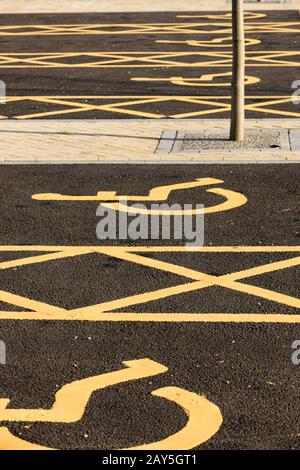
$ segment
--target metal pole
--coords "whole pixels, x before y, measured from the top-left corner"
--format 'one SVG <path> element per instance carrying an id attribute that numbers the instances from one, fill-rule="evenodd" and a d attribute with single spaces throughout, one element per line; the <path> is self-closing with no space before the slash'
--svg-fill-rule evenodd
<path id="1" fill-rule="evenodd" d="M 231 117 L 230 140 L 237 141 L 243 141 L 244 137 L 244 129 L 245 111 L 244 107 L 245 99 L 245 48 L 244 25 L 244 15 L 243 0 L 232 0 L 232 34 L 233 38 L 232 77 L 232 84 L 231 91 L 232 89 L 231 106 Z"/>

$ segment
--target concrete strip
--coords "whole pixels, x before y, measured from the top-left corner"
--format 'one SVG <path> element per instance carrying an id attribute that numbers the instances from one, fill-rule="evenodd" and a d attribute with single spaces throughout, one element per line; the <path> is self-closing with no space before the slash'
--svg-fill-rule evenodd
<path id="1" fill-rule="evenodd" d="M 294 151 L 300 151 L 300 130 L 296 129 L 291 129 L 289 134 L 290 138 L 290 142 L 291 150 Z"/>
<path id="2" fill-rule="evenodd" d="M 173 148 L 173 152 L 176 153 L 183 153 L 181 150 L 182 144 L 186 133 L 185 129 L 184 131 L 180 130 L 182 131 L 178 131 L 177 136 L 177 138 L 174 144 Z"/>
<path id="3" fill-rule="evenodd" d="M 155 151 L 155 153 L 159 154 L 163 154 L 170 153 L 172 150 L 177 137 L 177 131 L 172 129 L 170 130 L 164 130 L 161 135 L 161 137 L 158 143 L 158 145 Z"/>
<path id="4" fill-rule="evenodd" d="M 6 120 L 0 121 L 0 135 L 1 143 L 0 162 L 12 161 L 17 162 L 54 162 L 76 161 L 84 163 L 93 161 L 98 162 L 118 161 L 122 162 L 177 161 L 191 161 L 207 159 L 203 154 L 187 154 L 183 157 L 183 153 L 161 154 L 154 153 L 163 131 L 180 132 L 187 130 L 196 131 L 210 129 L 228 129 L 229 124 L 228 120 L 174 120 L 170 119 L 162 120 L 113 120 L 48 120 L 18 121 Z M 262 161 L 270 158 L 277 161 L 298 160 L 300 156 L 299 152 L 275 151 L 269 153 L 249 152 L 243 153 L 242 158 L 238 153 L 225 156 L 233 162 L 248 159 Z M 283 129 L 300 129 L 300 120 L 269 120 L 246 120 L 246 128 L 254 128 L 269 129 L 273 126 L 279 126 Z M 220 157 L 219 153 L 211 153 L 207 158 L 214 160 L 223 161 L 224 155 Z"/>
<path id="5" fill-rule="evenodd" d="M 226 159 L 222 161 L 218 160 L 206 159 L 182 160 L 152 160 L 150 159 L 138 161 L 107 160 L 97 161 L 87 161 L 83 162 L 78 160 L 67 160 L 55 161 L 55 162 L 47 160 L 41 161 L 17 161 L 11 160 L 1 161 L 0 165 L 83 165 L 81 164 L 88 165 L 92 164 L 103 165 L 125 165 L 164 165 L 168 164 L 172 165 L 177 164 L 181 165 L 210 164 L 212 165 L 241 164 L 299 164 L 300 160 L 299 155 L 296 159 L 276 160 L 272 159 L 268 160 L 257 160 L 253 159 L 233 160 Z"/>
<path id="6" fill-rule="evenodd" d="M 229 10 L 232 6 L 224 0 L 190 0 L 186 3 L 181 0 L 154 0 L 150 1 L 144 0 L 130 0 L 126 1 L 122 0 L 51 0 L 46 1 L 42 0 L 0 0 L 0 10 L 2 14 L 45 13 L 53 13 L 112 12 L 134 12 L 173 11 L 216 11 Z M 299 2 L 294 0 L 290 3 L 249 3 L 245 2 L 246 10 L 299 10 Z"/>
<path id="7" fill-rule="evenodd" d="M 290 145 L 289 135 L 289 131 L 285 129 L 282 129 L 280 133 L 280 136 L 281 150 L 285 151 L 289 151 L 291 150 Z"/>

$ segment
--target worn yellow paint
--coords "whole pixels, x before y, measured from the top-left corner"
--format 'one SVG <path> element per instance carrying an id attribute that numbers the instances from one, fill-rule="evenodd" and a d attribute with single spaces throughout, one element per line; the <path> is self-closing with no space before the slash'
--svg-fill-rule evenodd
<path id="1" fill-rule="evenodd" d="M 6 97 L 6 104 L 18 103 L 18 110 L 23 102 L 43 103 L 45 106 L 50 105 L 51 111 L 47 110 L 28 114 L 20 114 L 20 111 L 10 117 L 22 120 L 72 114 L 91 111 L 99 111 L 107 113 L 114 113 L 145 118 L 155 119 L 168 118 L 187 118 L 201 116 L 207 116 L 230 111 L 231 107 L 230 103 L 231 99 L 230 95 L 226 96 L 201 96 L 197 95 L 183 96 L 174 95 L 166 96 L 114 96 L 97 95 L 93 96 L 89 95 L 75 96 L 10 96 Z M 287 116 L 298 118 L 300 117 L 300 112 L 295 109 L 295 111 L 276 109 L 276 105 L 280 106 L 286 104 L 293 102 L 293 97 L 291 93 L 290 95 L 247 95 L 246 98 L 245 110 L 265 114 Z M 197 105 L 197 108 L 190 112 L 179 112 L 166 114 L 165 111 L 159 111 L 160 105 L 176 102 L 178 107 L 180 107 L 180 103 Z M 154 104 L 158 107 L 158 112 L 147 111 L 147 104 Z M 5 113 L 5 103 L 1 108 L 2 112 L 1 119 L 7 119 L 8 117 Z M 53 109 L 53 105 L 59 106 L 59 109 Z"/>
<path id="2" fill-rule="evenodd" d="M 73 423 L 81 419 L 93 392 L 118 384 L 147 377 L 158 375 L 167 371 L 167 367 L 153 360 L 146 358 L 122 362 L 128 368 L 83 379 L 64 385 L 55 395 L 55 401 L 51 409 L 7 409 L 9 399 L 0 399 L 0 421 L 15 422 L 42 422 Z M 158 441 L 120 450 L 165 449 L 168 450 L 191 449 L 210 439 L 219 429 L 222 423 L 222 415 L 220 409 L 205 397 L 178 387 L 165 387 L 152 391 L 151 395 L 173 402 L 185 411 L 188 420 L 182 429 L 170 436 Z M 0 427 L 0 450 L 55 450 L 48 447 L 35 444 L 15 436 L 11 433 L 7 427 Z"/>
<path id="3" fill-rule="evenodd" d="M 289 307 L 300 308 L 300 299 L 268 289 L 254 286 L 245 282 L 247 278 L 294 267 L 300 266 L 300 246 L 228 246 L 210 247 L 147 246 L 143 247 L 105 246 L 74 247 L 62 246 L 39 246 L 1 246 L 0 251 L 14 252 L 33 251 L 49 251 L 48 255 L 37 255 L 20 259 L 19 265 L 32 265 L 70 256 L 82 256 L 88 253 L 100 253 L 135 264 L 177 275 L 186 278 L 186 282 L 173 286 L 156 290 L 83 307 L 69 310 L 23 297 L 6 291 L 0 291 L 0 301 L 32 310 L 28 312 L 0 311 L 0 318 L 4 320 L 41 320 L 120 321 L 171 322 L 239 322 L 280 323 L 300 323 L 300 314 L 266 314 L 254 312 L 250 313 L 194 313 L 176 312 L 172 313 L 160 312 L 138 313 L 113 311 L 121 308 L 126 309 L 131 306 L 137 305 L 159 299 L 171 297 L 182 293 L 205 289 L 211 286 L 217 286 L 245 294 L 269 300 Z M 203 253 L 286 253 L 287 258 L 280 261 L 272 262 L 219 276 L 210 275 L 200 271 L 168 262 L 161 261 L 144 256 L 150 253 L 174 253 L 184 252 Z M 10 269 L 17 266 L 18 259 L 12 262 L 6 261 L 0 264 L 1 269 Z"/>
<path id="4" fill-rule="evenodd" d="M 225 82 L 215 82 L 214 79 L 221 77 L 229 77 L 233 76 L 231 72 L 224 73 L 204 74 L 197 78 L 175 76 L 167 78 L 138 77 L 131 78 L 132 81 L 153 82 L 169 82 L 169 83 L 181 86 L 204 87 L 231 87 L 231 81 Z M 245 75 L 245 85 L 250 85 L 261 82 L 259 77 Z"/>
<path id="5" fill-rule="evenodd" d="M 13 422 L 48 422 L 71 423 L 79 421 L 82 417 L 93 392 L 118 384 L 147 377 L 154 376 L 166 372 L 168 368 L 155 361 L 147 358 L 122 362 L 127 368 L 78 380 L 65 385 L 55 394 L 55 399 L 54 403 L 50 409 L 26 409 L 6 408 L 9 404 L 9 399 L 0 399 L 0 421 Z"/>
<path id="6" fill-rule="evenodd" d="M 183 408 L 189 419 L 183 429 L 172 435 L 160 441 L 129 448 L 126 450 L 188 450 L 196 447 L 210 439 L 219 429 L 223 421 L 220 409 L 210 401 L 204 397 L 177 387 L 165 387 L 150 393 L 154 396 L 163 398 L 173 402 Z"/>

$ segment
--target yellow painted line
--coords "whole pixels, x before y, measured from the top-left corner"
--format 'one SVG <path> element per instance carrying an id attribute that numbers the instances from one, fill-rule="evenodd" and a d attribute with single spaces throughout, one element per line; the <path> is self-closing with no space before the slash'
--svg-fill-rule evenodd
<path id="1" fill-rule="evenodd" d="M 222 48 L 228 48 L 232 49 L 232 35 L 221 38 L 216 38 L 209 40 L 154 40 L 158 43 L 171 44 L 184 44 L 191 47 Z M 245 47 L 250 46 L 257 45 L 261 44 L 261 40 L 249 38 L 245 38 Z M 228 44 L 225 43 L 228 42 Z"/>
<path id="2" fill-rule="evenodd" d="M 96 314 L 92 313 L 87 314 L 79 313 L 73 314 L 72 311 L 67 311 L 63 315 L 51 313 L 44 314 L 43 312 L 35 313 L 12 312 L 0 312 L 0 320 L 37 321 L 74 321 L 105 322 L 131 322 L 168 323 L 256 323 L 267 324 L 271 323 L 286 324 L 296 324 L 300 323 L 300 314 L 265 313 L 169 313 L 171 312 L 147 313 L 139 312 L 135 313 L 129 312 L 109 312 Z"/>
<path id="3" fill-rule="evenodd" d="M 6 99 L 12 102 L 22 100 L 54 99 L 60 99 L 64 100 L 69 99 L 71 100 L 76 99 L 133 99 L 147 99 L 177 100 L 182 102 L 185 98 L 200 99 L 231 99 L 230 95 L 221 95 L 216 97 L 216 95 L 152 95 L 150 98 L 149 95 L 41 95 L 43 96 L 36 95 L 20 96 L 7 96 Z M 264 100 L 269 99 L 292 99 L 291 95 L 246 95 L 246 99 L 260 99 Z"/>
<path id="4" fill-rule="evenodd" d="M 205 252 L 232 252 L 257 253 L 264 252 L 268 253 L 287 252 L 300 252 L 300 245 L 261 245 L 257 246 L 245 245 L 240 246 L 236 245 L 192 247 L 186 246 L 163 246 L 151 246 L 147 245 L 143 246 L 120 246 L 106 245 L 102 246 L 96 245 L 81 246 L 63 245 L 0 245 L 0 252 L 36 251 L 51 252 L 60 252 L 67 251 L 69 252 L 73 250 L 85 252 L 87 249 L 92 250 L 100 250 L 107 253 L 111 251 L 132 252 L 183 252 L 187 251 L 190 252 L 194 251 Z"/>
<path id="5" fill-rule="evenodd" d="M 54 449 L 48 447 L 28 442 L 23 439 L 12 434 L 7 427 L 0 427 L 0 451 L 5 451 L 12 450 L 16 451 L 25 450 L 33 450 L 31 451 L 37 450 L 41 451 L 42 450 L 58 450 Z"/>
<path id="6" fill-rule="evenodd" d="M 254 268 L 220 276 L 214 276 L 170 263 L 162 262 L 158 260 L 152 260 L 142 256 L 125 254 L 116 254 L 115 256 L 141 265 L 158 269 L 175 274 L 187 277 L 194 280 L 199 280 L 197 282 L 184 285 L 191 290 L 185 291 L 186 292 L 201 289 L 211 286 L 218 286 L 260 297 L 276 302 L 293 307 L 300 308 L 300 300 L 297 298 L 254 286 L 239 282 L 236 280 L 284 269 L 300 265 L 300 257 L 290 259 L 277 262 L 270 263 Z M 151 293 L 141 294 L 110 302 L 108 306 L 109 310 L 121 308 L 142 303 L 150 301 L 160 298 L 164 298 L 171 295 L 178 295 L 178 293 L 183 293 L 183 286 L 180 285 L 172 288 L 163 289 Z M 94 308 L 96 313 L 105 312 L 107 303 L 104 303 L 72 311 L 75 312 L 92 312 Z"/>
<path id="7" fill-rule="evenodd" d="M 0 398 L 0 421 L 15 422 L 42 422 L 71 423 L 79 421 L 82 417 L 93 392 L 102 389 L 118 384 L 157 375 L 166 372 L 168 368 L 148 358 L 129 361 L 122 361 L 126 368 L 115 371 L 81 379 L 65 385 L 55 393 L 55 401 L 50 409 L 25 409 L 7 408 L 11 400 Z"/>
<path id="8" fill-rule="evenodd" d="M 185 277 L 187 281 L 178 285 L 113 300 L 70 310 L 66 310 L 49 304 L 30 299 L 5 291 L 0 291 L 0 301 L 31 310 L 30 312 L 0 312 L 0 319 L 37 320 L 68 320 L 103 321 L 166 321 L 231 322 L 263 322 L 298 323 L 298 315 L 245 313 L 228 314 L 224 313 L 217 314 L 201 313 L 190 314 L 186 313 L 119 313 L 112 310 L 123 308 L 202 289 L 212 286 L 217 286 L 265 299 L 295 308 L 300 308 L 300 299 L 271 290 L 244 283 L 247 278 L 293 267 L 300 265 L 300 246 L 254 246 L 196 247 L 157 246 L 133 247 L 111 246 L 69 247 L 57 246 L 53 247 L 39 246 L 1 246 L 0 251 L 12 252 L 25 251 L 49 251 L 49 254 L 37 255 L 19 260 L 19 265 L 40 263 L 71 256 L 80 256 L 91 252 L 100 253 L 150 268 Z M 209 275 L 200 271 L 175 264 L 149 258 L 143 255 L 152 252 L 165 252 L 222 253 L 226 252 L 237 253 L 298 253 L 298 256 L 253 267 L 239 271 L 218 276 Z M 18 260 L 2 262 L 2 269 L 7 269 L 18 266 Z"/>
<path id="9" fill-rule="evenodd" d="M 38 422 L 71 423 L 78 422 L 82 417 L 93 392 L 118 384 L 161 374 L 169 369 L 157 362 L 147 358 L 122 362 L 127 368 L 78 380 L 63 386 L 55 395 L 55 401 L 50 409 L 25 409 L 7 408 L 11 400 L 0 398 L 0 420 L 8 422 Z M 178 387 L 171 386 L 158 389 L 151 392 L 152 396 L 173 402 L 185 411 L 187 417 L 187 421 L 183 428 L 172 435 L 159 441 L 119 450 L 137 450 L 164 449 L 168 450 L 191 449 L 210 439 L 219 430 L 223 419 L 219 408 L 205 397 Z M 5 427 L 0 427 L 0 450 L 55 450 L 44 446 L 37 445 L 15 436 Z"/>
<path id="10" fill-rule="evenodd" d="M 59 35 L 63 36 L 70 35 L 119 35 L 166 34 L 231 34 L 232 30 L 231 21 L 218 22 L 158 23 L 136 23 L 104 24 L 74 24 L 40 25 L 12 25 L 0 27 L 0 36 L 38 36 Z M 249 22 L 245 21 L 245 30 L 247 34 L 258 33 L 291 33 L 300 31 L 300 22 L 262 21 L 257 22 L 253 21 Z M 23 30 L 27 27 L 27 31 Z"/>
<path id="11" fill-rule="evenodd" d="M 81 314 L 84 316 L 89 314 L 97 318 L 99 314 L 108 311 L 122 308 L 141 304 L 156 300 L 158 300 L 177 295 L 194 291 L 204 287 L 208 287 L 212 284 L 203 280 L 199 281 L 191 282 L 184 284 L 180 284 L 175 286 L 159 289 L 155 291 L 147 292 L 140 294 L 133 295 L 119 299 L 109 301 L 72 310 L 72 314 L 76 316 Z"/>
<path id="12" fill-rule="evenodd" d="M 118 196 L 116 191 L 98 191 L 96 195 L 77 196 L 73 195 L 67 195 L 56 193 L 47 193 L 35 194 L 31 196 L 34 200 L 59 201 L 119 201 L 125 199 L 129 201 L 166 201 L 171 193 L 175 191 L 186 190 L 209 185 L 222 183 L 225 181 L 215 178 L 197 178 L 192 181 L 161 186 L 152 188 L 146 196 L 138 195 L 120 195 Z"/>
<path id="13" fill-rule="evenodd" d="M 212 436 L 218 432 L 223 420 L 220 410 L 216 405 L 204 397 L 177 387 L 165 387 L 154 391 L 151 394 L 156 397 L 160 397 L 173 402 L 181 407 L 185 412 L 188 418 L 186 425 L 178 432 L 160 441 L 129 448 L 126 450 L 179 450 L 177 449 L 187 450 L 192 449 L 209 440 Z"/>
<path id="14" fill-rule="evenodd" d="M 6 97 L 6 102 L 10 103 L 24 101 L 31 101 L 46 104 L 46 110 L 42 112 L 26 114 L 12 116 L 16 119 L 22 120 L 62 115 L 83 112 L 87 112 L 93 110 L 111 113 L 115 113 L 133 116 L 140 118 L 159 119 L 168 117 L 171 118 L 185 118 L 210 115 L 229 111 L 231 107 L 230 100 L 230 96 L 146 96 L 115 96 L 111 97 L 102 95 L 96 96 L 82 96 L 78 97 L 74 96 L 59 97 L 53 96 L 38 96 Z M 246 96 L 246 102 L 245 109 L 249 111 L 254 111 L 260 113 L 285 116 L 300 117 L 300 111 L 294 111 L 282 110 L 269 107 L 293 102 L 293 98 L 292 94 L 288 96 Z M 181 103 L 192 103 L 199 106 L 198 110 L 192 112 L 188 112 L 173 114 L 145 111 L 145 105 L 150 104 L 160 104 L 174 101 Z M 100 100 L 99 104 L 84 102 L 89 99 Z M 60 109 L 54 110 L 52 105 L 58 105 Z M 47 104 L 51 105 L 51 110 L 47 111 Z M 248 100 L 257 100 L 257 102 L 252 103 Z M 208 104 L 210 109 L 205 109 Z M 61 109 L 62 105 L 65 109 Z M 135 109 L 131 108 L 135 105 Z"/>
<path id="15" fill-rule="evenodd" d="M 188 19 L 197 18 L 211 19 L 222 20 L 227 20 L 225 19 L 231 20 L 232 16 L 232 12 L 227 12 L 229 13 L 213 14 L 196 14 L 191 15 L 185 14 L 176 15 L 176 18 L 190 18 Z M 264 13 L 250 12 L 245 12 L 244 15 L 244 20 L 252 20 L 257 19 L 266 18 L 269 16 L 268 15 Z"/>
<path id="16" fill-rule="evenodd" d="M 184 68 L 207 67 L 231 67 L 232 63 L 232 52 L 228 51 L 177 51 L 172 52 L 168 51 L 151 53 L 147 52 L 95 52 L 85 51 L 83 52 L 62 53 L 56 52 L 44 53 L 4 53 L 0 54 L 0 68 L 147 68 L 163 66 L 164 67 L 180 67 Z M 246 63 L 247 67 L 279 67 L 283 65 L 286 67 L 298 67 L 300 62 L 294 58 L 300 55 L 300 51 L 280 51 L 247 51 L 246 58 Z M 184 61 L 185 58 L 192 59 L 187 62 Z M 83 57 L 86 61 L 81 61 Z M 75 62 L 80 58 L 80 62 Z M 73 62 L 68 61 L 72 58 Z"/>
<path id="17" fill-rule="evenodd" d="M 42 302 L 30 299 L 29 298 L 14 294 L 6 291 L 0 290 L 0 301 L 6 303 L 10 304 L 26 309 L 31 310 L 37 314 L 37 312 L 42 311 L 46 314 L 56 313 L 63 314 L 67 311 L 65 309 L 58 307 Z M 1 310 L 0 312 L 0 318 L 1 316 Z M 20 313 L 23 314 L 23 312 Z"/>
<path id="18" fill-rule="evenodd" d="M 226 200 L 216 205 L 203 208 L 176 210 L 146 209 L 129 206 L 122 201 L 166 201 L 172 192 L 205 186 L 224 182 L 214 178 L 196 178 L 196 181 L 168 185 L 152 188 L 147 196 L 133 195 L 125 196 L 118 196 L 116 191 L 98 191 L 96 195 L 68 195 L 53 193 L 48 193 L 34 194 L 31 196 L 34 200 L 59 201 L 121 201 L 116 203 L 102 203 L 102 206 L 117 211 L 125 212 L 133 214 L 162 215 L 170 215 L 174 216 L 181 215 L 194 215 L 221 212 L 230 210 L 242 206 L 247 202 L 247 198 L 242 194 L 238 192 L 220 188 L 207 189 L 206 191 L 222 197 Z"/>
<path id="19" fill-rule="evenodd" d="M 300 309 L 300 299 L 295 297 L 276 292 L 268 289 L 246 284 L 242 282 L 238 282 L 236 281 L 232 282 L 221 279 L 219 283 L 213 285 L 216 285 L 231 289 L 235 291 L 245 293 L 254 296 L 269 300 L 273 302 L 279 303 L 281 304 Z"/>
<path id="20" fill-rule="evenodd" d="M 152 253 L 161 252 L 204 252 L 208 253 L 215 252 L 223 252 L 232 253 L 236 252 L 245 253 L 260 253 L 264 252 L 268 253 L 287 252 L 296 252 L 300 251 L 300 245 L 290 246 L 277 246 L 270 245 L 268 246 L 263 246 L 206 246 L 200 247 L 178 246 L 139 246 L 135 247 L 131 246 L 125 248 L 127 252 L 154 252 Z M 124 247 L 104 247 L 107 249 L 111 248 L 124 251 Z M 100 249 L 96 245 L 95 249 Z M 1 246 L 0 249 L 1 252 Z"/>
<path id="21" fill-rule="evenodd" d="M 180 86 L 203 87 L 231 87 L 231 81 L 223 82 L 214 81 L 216 78 L 225 76 L 230 77 L 232 76 L 232 72 L 228 72 L 224 73 L 204 74 L 196 78 L 179 76 L 175 76 L 164 78 L 140 77 L 133 77 L 130 79 L 131 81 L 150 82 L 167 82 L 176 85 Z M 246 75 L 244 80 L 245 85 L 250 85 L 261 82 L 260 78 L 253 76 Z M 215 65 L 210 63 L 209 65 Z"/>
<path id="22" fill-rule="evenodd" d="M 247 199 L 242 193 L 221 188 L 207 189 L 206 191 L 223 197 L 225 201 L 216 205 L 202 208 L 194 209 L 165 210 L 157 209 L 150 209 L 138 208 L 126 205 L 122 203 L 101 203 L 102 206 L 116 211 L 125 212 L 132 214 L 157 215 L 168 215 L 175 216 L 180 215 L 184 216 L 215 213 L 227 211 L 240 207 L 247 203 Z"/>
<path id="23" fill-rule="evenodd" d="M 31 264 L 42 263 L 46 261 L 52 261 L 75 256 L 87 254 L 94 251 L 88 248 L 84 251 L 81 247 L 79 250 L 73 249 L 48 254 L 38 255 L 13 260 L 9 261 L 0 262 L 0 269 L 8 269 Z"/>

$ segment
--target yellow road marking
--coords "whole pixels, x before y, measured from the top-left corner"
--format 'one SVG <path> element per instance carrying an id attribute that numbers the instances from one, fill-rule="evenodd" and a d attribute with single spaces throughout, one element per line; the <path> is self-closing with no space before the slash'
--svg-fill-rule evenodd
<path id="1" fill-rule="evenodd" d="M 57 449 L 52 449 L 48 447 L 32 443 L 25 440 L 12 434 L 7 427 L 0 427 L 0 450 L 4 451 L 13 450 L 17 451 L 24 450 L 51 450 L 55 450 Z"/>
<path id="2" fill-rule="evenodd" d="M 198 18 L 209 19 L 224 20 L 228 19 L 231 20 L 232 16 L 232 12 L 227 12 L 229 13 L 219 14 L 204 14 L 188 15 L 186 14 L 176 15 L 176 18 Z M 257 19 L 266 18 L 268 15 L 264 13 L 250 12 L 245 12 L 244 15 L 244 20 L 250 20 Z"/>
<path id="3" fill-rule="evenodd" d="M 216 205 L 202 208 L 194 209 L 163 210 L 159 209 L 146 209 L 129 206 L 123 203 L 101 203 L 102 206 L 116 211 L 125 212 L 133 214 L 156 215 L 169 215 L 173 216 L 182 215 L 188 216 L 191 215 L 208 214 L 221 212 L 228 211 L 246 204 L 247 198 L 242 194 L 238 192 L 224 189 L 222 188 L 207 189 L 206 191 L 224 197 L 225 201 Z"/>
<path id="4" fill-rule="evenodd" d="M 88 248 L 84 251 L 81 249 L 78 250 L 70 248 L 69 250 L 59 251 L 52 254 L 46 253 L 48 254 L 36 255 L 29 257 L 22 258 L 15 260 L 0 262 L 0 269 L 6 269 L 13 268 L 30 264 L 42 263 L 42 262 L 70 257 L 91 253 L 93 251 Z"/>
<path id="5" fill-rule="evenodd" d="M 201 116 L 206 116 L 230 111 L 231 107 L 231 100 L 230 96 L 180 96 L 176 95 L 164 96 L 107 96 L 103 95 L 87 96 L 30 96 L 6 97 L 6 104 L 25 102 L 43 103 L 50 106 L 50 111 L 37 112 L 28 114 L 17 114 L 9 117 L 12 118 L 23 120 L 28 119 L 49 117 L 82 112 L 95 111 L 122 114 L 144 118 L 151 118 L 155 119 L 168 118 L 185 118 Z M 261 96 L 253 95 L 246 96 L 246 101 L 245 110 L 259 113 L 285 116 L 300 117 L 300 112 L 276 109 L 275 105 L 287 104 L 292 103 L 294 99 L 292 95 Z M 187 104 L 193 103 L 196 110 L 189 112 L 174 113 L 156 112 L 149 112 L 145 110 L 147 104 L 151 104 L 162 105 L 176 102 L 178 108 L 180 103 Z M 0 119 L 7 119 L 9 116 L 2 115 Z M 53 111 L 53 105 L 60 108 Z M 86 100 L 93 100 L 93 103 L 87 103 Z M 6 109 L 3 104 L 1 109 Z"/>
<path id="6" fill-rule="evenodd" d="M 97 246 L 82 247 L 40 246 L 1 246 L 0 251 L 14 252 L 33 251 L 49 251 L 49 255 L 43 255 L 43 261 L 39 255 L 26 258 L 20 259 L 20 265 L 40 263 L 70 256 L 80 256 L 91 252 L 100 253 L 150 268 L 155 269 L 185 277 L 188 281 L 177 285 L 101 303 L 68 310 L 61 308 L 4 291 L 0 291 L 0 301 L 32 310 L 28 312 L 18 312 L 4 311 L 0 312 L 0 318 L 4 320 L 71 320 L 94 321 L 138 321 L 161 322 L 225 322 L 300 323 L 300 315 L 294 314 L 287 314 L 237 313 L 233 314 L 223 313 L 187 313 L 181 312 L 167 313 L 163 312 L 151 313 L 114 312 L 114 310 L 173 296 L 183 293 L 204 289 L 211 286 L 217 286 L 265 299 L 294 308 L 300 308 L 300 299 L 271 290 L 245 283 L 245 279 L 280 270 L 292 268 L 300 265 L 300 246 L 244 246 L 205 247 L 147 246 L 143 247 Z M 297 255 L 275 262 L 271 262 L 239 271 L 218 276 L 210 275 L 194 269 L 163 261 L 156 260 L 142 255 L 152 253 L 172 253 L 185 252 L 202 253 L 284 253 L 288 254 L 297 253 Z M 10 269 L 12 265 L 8 261 L 6 267 L 2 265 L 2 269 Z M 17 260 L 13 260 L 13 266 L 17 266 Z"/>
<path id="7" fill-rule="evenodd" d="M 40 36 L 59 35 L 63 36 L 72 35 L 117 35 L 174 34 L 231 34 L 232 30 L 231 21 L 224 20 L 219 22 L 206 22 L 148 23 L 131 23 L 97 24 L 68 24 L 46 25 L 4 25 L 0 27 L 0 36 Z M 245 21 L 245 30 L 247 34 L 254 33 L 298 33 L 300 30 L 300 21 L 261 21 L 257 22 L 253 21 L 249 22 Z"/>
<path id="8" fill-rule="evenodd" d="M 122 362 L 127 368 L 78 380 L 65 385 L 55 394 L 55 401 L 50 409 L 7 409 L 10 399 L 0 399 L 0 421 L 15 422 L 42 422 L 69 423 L 78 422 L 82 417 L 93 392 L 118 384 L 161 374 L 166 372 L 168 368 L 153 360 L 147 358 Z M 222 423 L 222 415 L 219 408 L 206 398 L 195 393 L 176 387 L 164 387 L 150 392 L 153 396 L 172 401 L 184 410 L 187 416 L 187 422 L 181 430 L 162 440 L 133 447 L 127 448 L 127 450 L 158 449 L 174 450 L 181 449 L 191 449 L 205 442 L 218 431 Z M 15 436 L 5 427 L 0 427 L 0 450 L 55 450 L 44 446 L 37 445 Z"/>
<path id="9" fill-rule="evenodd" d="M 0 421 L 15 422 L 48 422 L 71 423 L 79 421 L 82 417 L 93 392 L 118 384 L 143 378 L 153 376 L 166 372 L 168 368 L 152 360 L 146 358 L 129 361 L 122 361 L 126 368 L 115 371 L 81 379 L 67 384 L 55 393 L 55 401 L 50 409 L 26 409 L 6 408 L 9 404 L 10 399 L 0 399 Z"/>
<path id="10" fill-rule="evenodd" d="M 45 53 L 0 53 L 0 68 L 115 68 L 148 68 L 161 66 L 166 67 L 194 68 L 203 67 L 231 67 L 232 63 L 232 51 L 190 51 L 158 52 L 87 52 L 57 53 L 59 52 Z M 248 51 L 246 54 L 246 67 L 280 67 L 283 65 L 286 67 L 299 67 L 300 61 L 299 59 L 300 51 Z M 166 41 L 160 40 L 155 42 L 184 43 L 193 46 L 205 45 L 205 41 Z M 219 47 L 228 47 L 231 45 L 214 42 L 211 46 L 216 45 Z M 248 39 L 251 44 L 258 40 Z M 223 41 L 228 38 L 221 38 Z M 213 41 L 220 41 L 220 38 Z"/>
<path id="11" fill-rule="evenodd" d="M 163 201 L 167 200 L 171 192 L 190 189 L 224 182 L 214 178 L 197 178 L 195 181 L 168 185 L 157 187 L 150 190 L 148 196 L 138 196 L 134 195 L 124 196 L 117 196 L 116 191 L 99 191 L 96 195 L 90 196 L 84 196 L 64 195 L 57 193 L 44 193 L 32 195 L 32 199 L 38 200 L 57 201 L 120 201 L 116 203 L 106 203 L 102 202 L 102 206 L 116 211 L 127 212 L 133 214 L 162 215 L 192 215 L 213 213 L 227 211 L 242 206 L 247 202 L 247 198 L 242 194 L 238 192 L 220 188 L 207 189 L 206 191 L 223 197 L 225 201 L 216 205 L 203 208 L 175 210 L 149 209 L 138 208 L 128 205 L 122 201 Z"/>
<path id="12" fill-rule="evenodd" d="M 219 429 L 223 421 L 220 409 L 214 404 L 202 396 L 200 396 L 195 393 L 184 390 L 177 387 L 165 387 L 150 393 L 154 396 L 164 398 L 175 403 L 183 408 L 189 419 L 183 429 L 163 440 L 148 444 L 129 448 L 126 450 L 175 450 L 182 449 L 186 450 L 194 448 L 210 439 Z"/>
<path id="13" fill-rule="evenodd" d="M 193 47 L 200 47 L 211 48 L 209 47 L 218 48 L 232 48 L 232 36 L 228 36 L 221 38 L 215 38 L 208 40 L 155 40 L 156 43 L 173 44 L 182 44 Z M 245 47 L 250 46 L 257 45 L 261 44 L 261 40 L 249 38 L 245 38 Z"/>
<path id="14" fill-rule="evenodd" d="M 0 290 L 0 301 L 30 310 L 34 312 L 43 311 L 45 315 L 50 315 L 58 313 L 63 315 L 66 311 L 65 309 L 58 307 L 42 302 L 30 299 L 26 297 L 14 294 L 6 291 Z M 1 316 L 1 310 L 0 312 L 0 318 Z"/>
<path id="15" fill-rule="evenodd" d="M 175 76 L 163 78 L 141 77 L 133 77 L 129 80 L 135 81 L 148 82 L 166 82 L 177 85 L 181 86 L 204 87 L 231 87 L 231 81 L 225 82 L 214 82 L 215 78 L 224 77 L 224 76 L 231 77 L 233 73 L 229 72 L 223 73 L 205 74 L 195 78 L 189 77 Z M 253 76 L 245 75 L 245 85 L 250 85 L 261 82 L 260 78 Z"/>
<path id="16" fill-rule="evenodd" d="M 152 188 L 149 192 L 147 196 L 133 195 L 117 195 L 116 191 L 99 191 L 96 195 L 88 196 L 81 196 L 67 195 L 56 193 L 45 193 L 35 194 L 31 196 L 34 200 L 59 201 L 119 201 L 125 199 L 129 201 L 166 201 L 171 193 L 175 191 L 191 189 L 204 186 L 222 183 L 225 181 L 215 178 L 197 178 L 193 181 L 166 185 Z"/>

